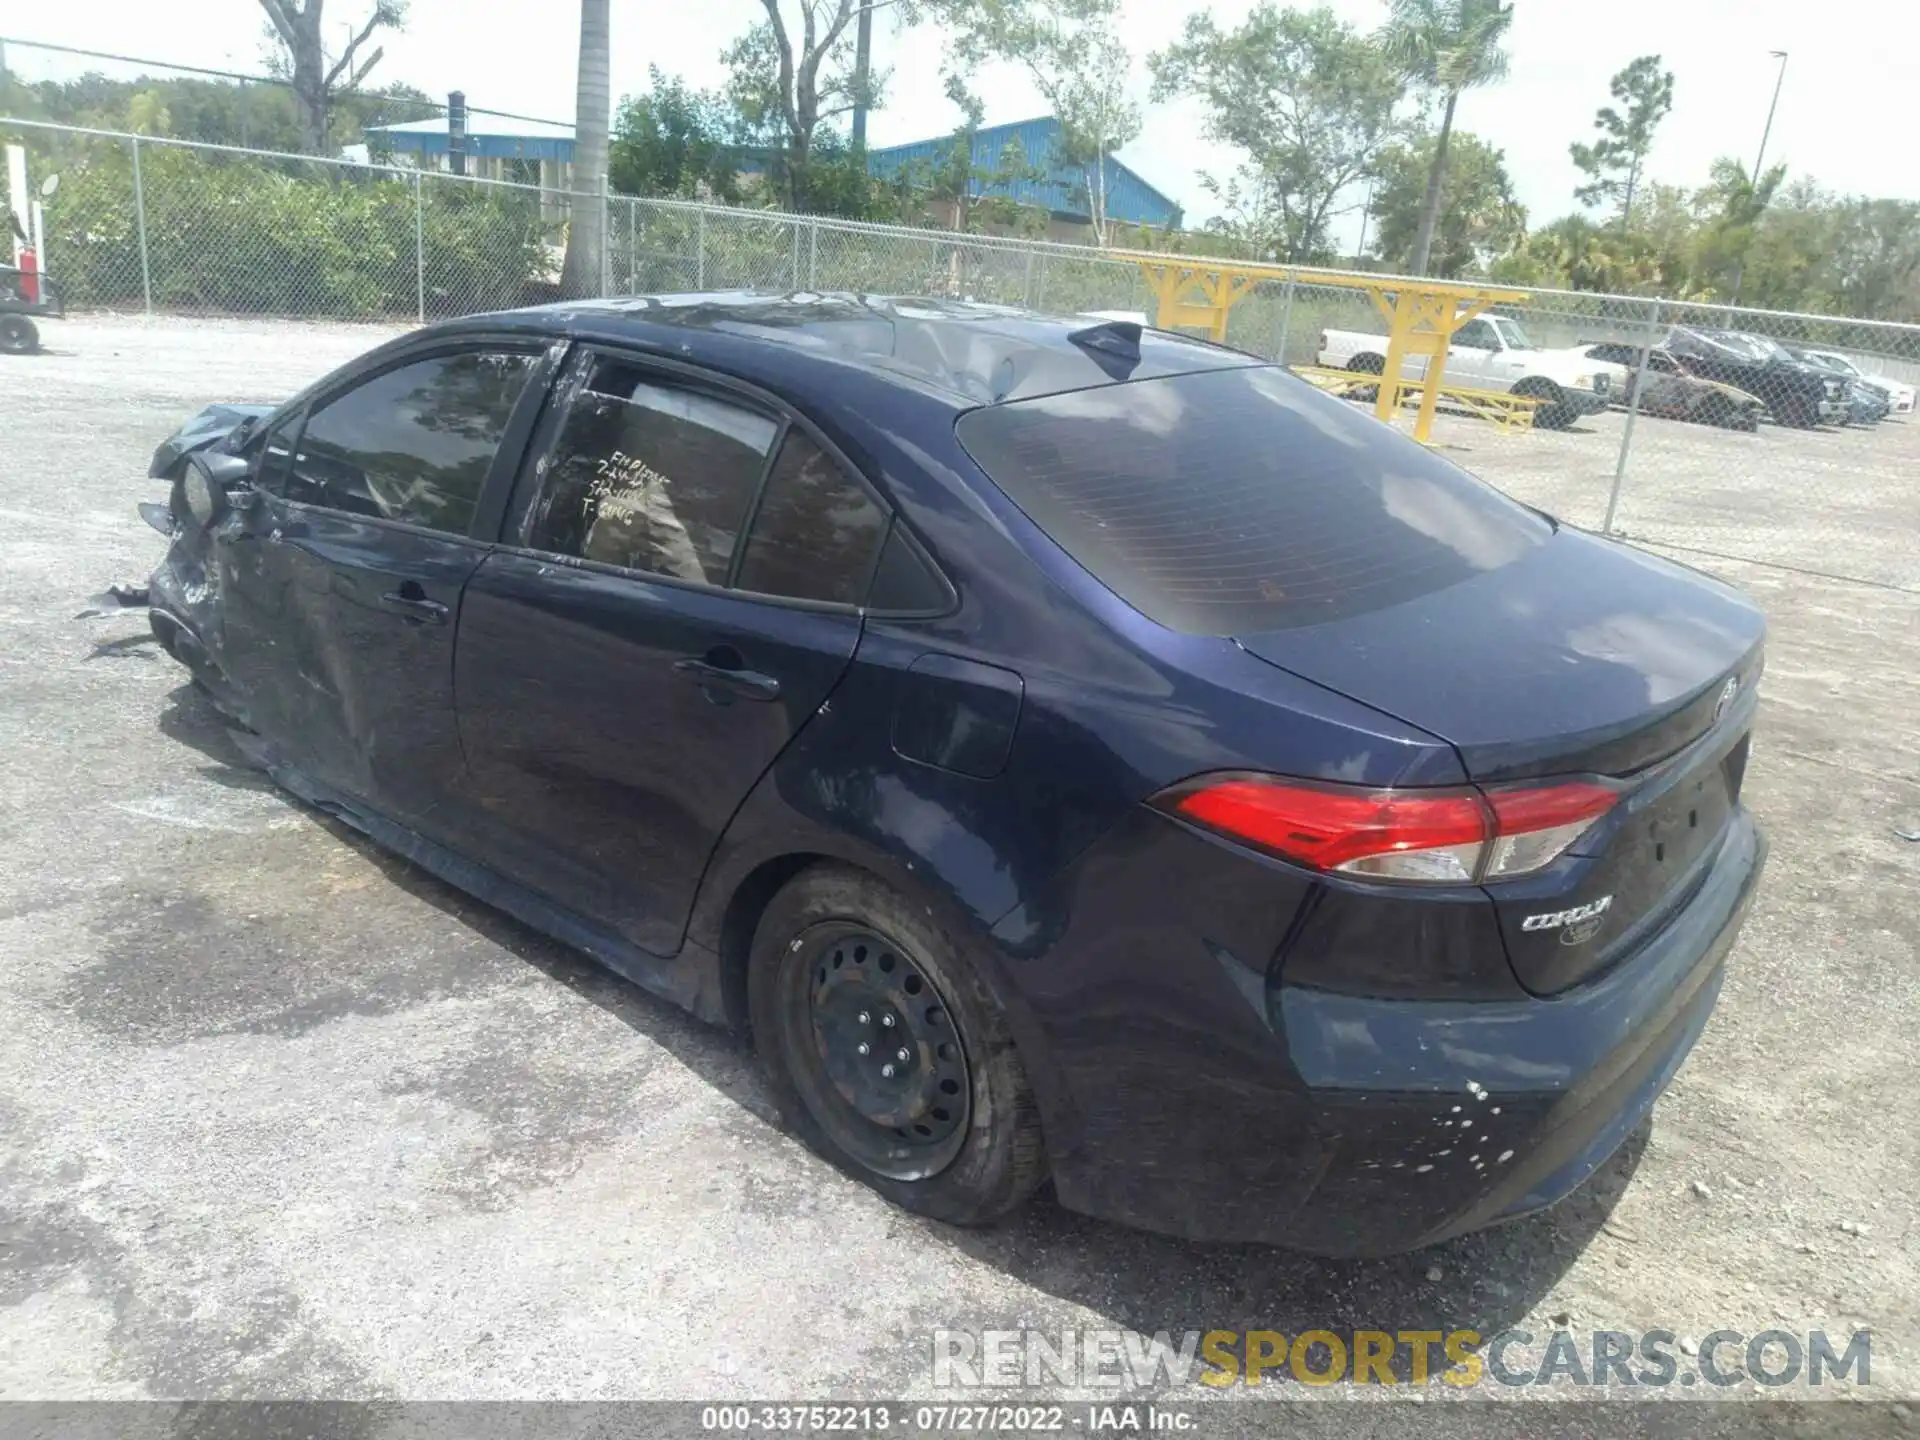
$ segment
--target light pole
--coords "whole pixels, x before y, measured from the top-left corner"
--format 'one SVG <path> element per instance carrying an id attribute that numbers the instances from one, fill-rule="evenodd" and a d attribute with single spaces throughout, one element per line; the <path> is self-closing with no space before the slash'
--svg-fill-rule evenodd
<path id="1" fill-rule="evenodd" d="M 1785 51 L 1768 52 L 1780 62 L 1775 88 L 1763 132 L 1759 153 L 1750 179 L 1752 192 L 1757 195 L 1767 146 L 1783 83 L 1788 55 Z M 1736 263 L 1733 287 L 1730 302 L 1737 306 L 1744 277 L 1744 256 Z"/>
<path id="2" fill-rule="evenodd" d="M 870 0 L 859 0 L 856 29 L 856 49 L 854 84 L 855 92 L 851 126 L 853 147 L 858 153 L 865 150 L 869 104 L 867 91 L 870 84 L 872 17 L 873 6 Z"/>
<path id="3" fill-rule="evenodd" d="M 1360 264 L 1363 259 L 1368 226 L 1377 177 L 1370 177 L 1366 200 L 1363 206 L 1362 222 L 1355 257 L 1356 265 Z"/>
<path id="4" fill-rule="evenodd" d="M 1788 58 L 1788 51 L 1774 51 L 1769 54 L 1780 61 L 1776 84 L 1763 133 L 1760 148 L 1752 178 L 1755 185 L 1759 183 L 1770 133 L 1784 80 L 1784 74 Z"/>

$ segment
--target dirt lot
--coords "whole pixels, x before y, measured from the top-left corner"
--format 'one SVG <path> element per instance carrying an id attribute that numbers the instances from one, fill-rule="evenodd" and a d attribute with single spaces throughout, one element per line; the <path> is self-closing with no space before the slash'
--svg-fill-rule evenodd
<path id="1" fill-rule="evenodd" d="M 1874 426 L 1802 431 L 1766 424 L 1754 435 L 1642 415 L 1638 417 L 1615 516 L 1615 530 L 1637 540 L 1683 546 L 1691 552 L 1771 562 L 1920 591 L 1920 553 L 1914 542 L 1920 507 L 1920 419 L 1908 417 Z M 1570 431 L 1506 434 L 1478 421 L 1441 416 L 1433 436 L 1454 459 L 1525 500 L 1580 526 L 1602 528 L 1627 416 L 1613 411 L 1582 419 Z"/>
<path id="2" fill-rule="evenodd" d="M 363 328 L 74 322 L 47 327 L 54 354 L 0 363 L 0 1003 L 0 1397 L 650 1397 L 926 1395 L 933 1328 L 1528 1328 L 1872 1330 L 1874 1392 L 1920 1396 L 1920 1104 L 1914 1083 L 1920 1031 L 1920 848 L 1894 832 L 1920 829 L 1920 596 L 1717 559 L 1705 563 L 1759 597 L 1775 627 L 1747 796 L 1775 841 L 1769 875 L 1706 1034 L 1645 1131 L 1588 1190 L 1549 1215 L 1392 1262 L 1336 1264 L 1255 1248 L 1197 1248 L 1083 1221 L 1042 1198 L 1004 1230 L 963 1234 L 895 1212 L 775 1129 L 748 1051 L 285 800 L 242 766 L 219 725 L 149 640 L 142 611 L 78 618 L 105 583 L 144 576 L 161 544 L 133 515 L 151 446 L 203 401 L 274 398 L 378 339 Z M 1863 434 L 1730 436 L 1646 420 L 1647 443 L 1677 458 L 1630 492 L 1629 530 L 1661 518 L 1746 547 L 1844 527 L 1844 553 L 1885 580 L 1913 574 L 1920 519 L 1899 491 L 1920 473 L 1920 424 Z M 1461 459 L 1582 521 L 1604 502 L 1617 416 L 1580 434 L 1509 438 L 1449 423 Z"/>

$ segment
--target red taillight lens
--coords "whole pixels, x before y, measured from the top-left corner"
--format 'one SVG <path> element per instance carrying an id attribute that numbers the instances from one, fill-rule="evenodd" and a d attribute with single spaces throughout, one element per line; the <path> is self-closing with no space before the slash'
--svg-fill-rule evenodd
<path id="1" fill-rule="evenodd" d="M 1615 802 L 1615 791 L 1587 781 L 1493 791 L 1364 789 L 1248 775 L 1221 775 L 1177 786 L 1157 799 L 1159 807 L 1226 836 L 1310 868 L 1396 881 L 1456 884 L 1516 876 L 1539 869 L 1561 854 Z"/>

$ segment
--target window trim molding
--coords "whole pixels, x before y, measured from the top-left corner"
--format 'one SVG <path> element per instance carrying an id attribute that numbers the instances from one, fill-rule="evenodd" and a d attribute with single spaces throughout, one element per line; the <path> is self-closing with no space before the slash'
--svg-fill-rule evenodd
<path id="1" fill-rule="evenodd" d="M 871 613 L 864 606 L 840 602 L 829 602 L 774 595 L 629 568 L 602 561 L 567 555 L 503 540 L 489 547 L 497 553 L 568 568 L 588 571 L 643 584 L 658 585 L 694 593 L 817 613 L 860 616 Z"/>

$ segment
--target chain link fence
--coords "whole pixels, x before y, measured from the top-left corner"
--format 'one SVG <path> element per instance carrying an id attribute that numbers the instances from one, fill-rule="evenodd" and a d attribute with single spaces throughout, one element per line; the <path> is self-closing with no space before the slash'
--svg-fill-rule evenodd
<path id="1" fill-rule="evenodd" d="M 0 120 L 0 128 L 29 151 L 32 175 L 62 177 L 46 203 L 46 268 L 72 310 L 411 322 L 555 299 L 574 212 L 603 227 L 601 292 L 614 295 L 726 289 L 837 290 L 964 297 L 1061 313 L 1152 310 L 1152 296 L 1136 264 L 1082 247 L 616 196 L 600 207 L 560 191 L 416 170 Z M 1609 370 L 1613 406 L 1563 429 L 1510 432 L 1443 411 L 1433 441 L 1472 471 L 1576 525 L 1687 550 L 1920 590 L 1920 419 L 1911 412 L 1920 374 L 1920 327 L 1588 293 L 1533 291 L 1528 302 L 1495 311 L 1520 325 L 1530 349 L 1450 360 L 1450 376 L 1479 363 L 1509 386 L 1526 371 Z M 1231 312 L 1228 343 L 1293 366 L 1320 362 L 1329 330 L 1384 336 L 1384 322 L 1364 291 L 1275 278 L 1258 284 Z"/>

